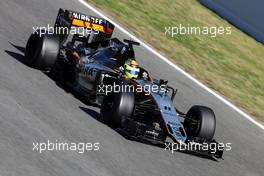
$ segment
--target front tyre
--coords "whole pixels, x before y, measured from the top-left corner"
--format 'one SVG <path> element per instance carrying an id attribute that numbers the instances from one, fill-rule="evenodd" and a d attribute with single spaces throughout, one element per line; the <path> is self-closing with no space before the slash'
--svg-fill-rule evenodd
<path id="1" fill-rule="evenodd" d="M 216 120 L 214 112 L 209 108 L 208 107 L 200 106 L 193 106 L 188 112 L 184 121 L 184 127 L 188 137 L 196 137 L 210 141 L 213 139 L 216 127 Z"/>
<path id="2" fill-rule="evenodd" d="M 122 126 L 121 125 L 122 118 L 127 117 L 131 117 L 133 113 L 135 101 L 134 94 L 129 92 L 120 92 L 118 93 L 111 93 L 107 95 L 106 96 L 103 100 L 103 102 L 101 106 L 101 115 L 102 119 L 105 123 L 114 127 Z"/>

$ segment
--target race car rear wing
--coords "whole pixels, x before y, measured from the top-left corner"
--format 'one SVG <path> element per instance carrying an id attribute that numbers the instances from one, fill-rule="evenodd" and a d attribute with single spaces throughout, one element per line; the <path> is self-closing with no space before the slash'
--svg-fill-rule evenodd
<path id="1" fill-rule="evenodd" d="M 64 10 L 60 8 L 56 19 L 55 25 L 54 27 L 58 29 L 59 33 L 60 41 L 63 42 L 68 38 L 69 32 L 65 33 L 65 31 L 61 31 L 66 29 L 70 30 L 72 26 L 78 27 L 82 27 L 86 29 L 90 29 L 93 33 L 94 34 L 92 40 L 94 41 L 103 40 L 101 39 L 111 38 L 115 26 L 111 23 L 105 19 L 92 16 L 88 16 L 84 14 L 77 12 L 69 10 Z"/>

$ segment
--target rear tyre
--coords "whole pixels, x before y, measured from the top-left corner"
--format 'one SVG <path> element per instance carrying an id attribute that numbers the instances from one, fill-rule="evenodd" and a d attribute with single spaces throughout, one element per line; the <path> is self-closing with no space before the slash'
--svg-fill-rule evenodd
<path id="1" fill-rule="evenodd" d="M 131 117 L 133 113 L 135 101 L 134 95 L 133 93 L 125 92 L 121 92 L 117 93 L 111 93 L 107 95 L 106 96 L 103 100 L 103 102 L 101 106 L 101 116 L 103 121 L 107 124 L 114 127 L 118 127 L 122 125 L 121 124 L 122 118 L 127 117 Z"/>
<path id="2" fill-rule="evenodd" d="M 210 108 L 202 106 L 193 106 L 188 112 L 184 121 L 184 127 L 188 137 L 196 137 L 210 141 L 213 139 L 215 131 L 216 125 L 216 121 L 214 113 Z"/>
<path id="3" fill-rule="evenodd" d="M 47 33 L 40 36 L 40 32 L 38 30 L 38 32 L 31 34 L 31 35 L 27 42 L 25 54 L 25 58 L 26 58 L 25 62 L 28 66 L 41 70 L 46 70 L 51 69 L 54 65 L 57 59 L 59 53 L 59 49 L 60 45 L 58 37 L 55 35 L 47 34 Z"/>

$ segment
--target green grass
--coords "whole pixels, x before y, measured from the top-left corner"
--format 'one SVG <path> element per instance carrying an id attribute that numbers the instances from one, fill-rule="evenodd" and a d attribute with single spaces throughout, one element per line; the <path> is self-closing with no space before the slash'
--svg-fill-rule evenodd
<path id="1" fill-rule="evenodd" d="M 173 62 L 180 66 L 211 88 L 219 92 L 231 101 L 261 121 L 264 122 L 264 46 L 242 32 L 203 6 L 199 2 L 192 0 L 126 0 L 113 1 L 109 0 L 92 0 L 93 5 L 107 13 L 139 37 L 146 41 L 163 54 L 169 56 Z M 221 26 L 225 27 L 232 26 L 232 35 L 223 35 L 213 38 L 206 35 L 194 35 L 171 37 L 165 35 L 165 26 L 178 26 L 178 24 L 196 26 Z"/>

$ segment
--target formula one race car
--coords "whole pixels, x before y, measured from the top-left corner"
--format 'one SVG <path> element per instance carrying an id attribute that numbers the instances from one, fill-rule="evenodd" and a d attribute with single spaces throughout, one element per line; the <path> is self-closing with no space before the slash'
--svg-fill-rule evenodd
<path id="1" fill-rule="evenodd" d="M 51 72 L 60 81 L 65 83 L 91 101 L 95 102 L 101 106 L 101 117 L 104 122 L 126 136 L 132 139 L 157 145 L 165 145 L 169 138 L 175 143 L 218 144 L 213 138 L 216 126 L 216 121 L 214 113 L 210 108 L 202 106 L 194 106 L 185 114 L 181 112 L 174 106 L 173 101 L 177 91 L 168 85 L 168 81 L 164 80 L 156 80 L 152 78 L 147 71 L 139 66 L 135 58 L 133 46 L 140 44 L 134 41 L 126 40 L 123 42 L 116 38 L 111 38 L 114 29 L 114 25 L 104 19 L 98 18 L 67 10 L 60 9 L 56 21 L 54 29 L 57 33 L 50 33 L 50 31 L 36 31 L 32 34 L 27 42 L 25 56 L 27 64 L 32 67 L 38 69 Z M 205 150 L 197 149 L 190 152 L 192 152 L 215 158 L 221 158 L 224 150 Z M 89 34 L 78 34 L 60 33 L 64 30 L 72 29 L 72 27 L 89 29 Z"/>

